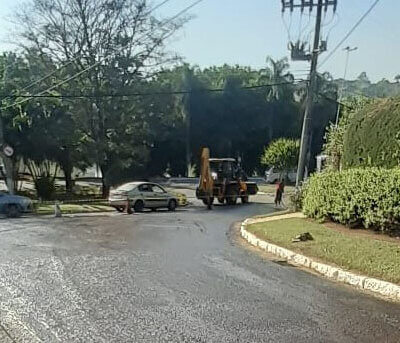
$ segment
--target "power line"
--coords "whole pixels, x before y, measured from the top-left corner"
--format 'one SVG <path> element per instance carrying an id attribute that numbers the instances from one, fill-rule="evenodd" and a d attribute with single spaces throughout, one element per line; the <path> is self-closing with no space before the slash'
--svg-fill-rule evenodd
<path id="1" fill-rule="evenodd" d="M 9 97 L 16 98 L 79 98 L 101 98 L 110 97 L 108 98 L 125 97 L 150 96 L 157 95 L 178 95 L 199 93 L 216 92 L 221 92 L 226 90 L 226 88 L 205 88 L 203 89 L 184 90 L 174 91 L 146 92 L 128 93 L 110 93 L 88 94 L 54 94 L 32 95 L 9 95 Z M 249 86 L 243 86 L 238 89 L 245 90 L 251 90 L 270 87 L 288 85 L 298 84 L 307 81 L 300 79 L 292 81 L 269 84 L 265 84 Z"/>
<path id="2" fill-rule="evenodd" d="M 46 93 L 75 79 L 81 75 L 94 68 L 109 58 L 111 56 L 105 56 L 97 62 L 89 66 L 77 73 L 50 87 L 38 93 L 33 96 L 28 97 L 16 103 L 0 108 L 0 110 L 4 110 L 24 103 L 29 100 L 34 98 L 36 96 L 40 96 Z M 166 25 L 180 16 L 204 0 L 198 0 L 193 3 L 185 8 L 169 19 L 162 23 L 162 27 Z M 147 36 L 148 31 L 138 38 L 140 39 Z"/>
<path id="3" fill-rule="evenodd" d="M 381 0 L 375 0 L 375 1 L 370 7 L 362 16 L 350 30 L 344 37 L 336 46 L 324 60 L 320 63 L 319 68 L 331 58 L 331 57 L 341 46 L 356 29 L 371 12 L 379 2 Z"/>
<path id="4" fill-rule="evenodd" d="M 54 75 L 55 74 L 59 71 L 67 67 L 79 59 L 82 56 L 77 56 L 71 60 L 66 63 L 62 65 L 58 68 L 39 79 L 34 81 L 21 89 L 21 91 L 29 90 L 29 89 Z M 160 3 L 154 7 L 149 10 L 145 15 L 149 15 L 156 10 L 171 0 L 165 0 Z"/>

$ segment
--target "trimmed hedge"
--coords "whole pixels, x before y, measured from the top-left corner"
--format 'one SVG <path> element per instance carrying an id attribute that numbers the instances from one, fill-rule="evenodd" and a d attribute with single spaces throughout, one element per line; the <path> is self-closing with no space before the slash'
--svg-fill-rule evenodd
<path id="1" fill-rule="evenodd" d="M 366 228 L 372 227 L 372 228 L 385 230 L 398 226 L 400 221 L 400 168 L 388 169 L 384 169 L 372 167 L 363 169 L 359 168 L 351 169 L 339 172 L 329 171 L 313 175 L 304 187 L 304 193 L 302 201 L 304 215 L 321 220 L 329 219 L 342 224 L 349 225 L 362 225 Z"/>
<path id="2" fill-rule="evenodd" d="M 379 99 L 367 105 L 353 115 L 344 135 L 343 168 L 363 167 L 377 167 L 390 168 L 400 166 L 400 97 L 395 98 Z"/>

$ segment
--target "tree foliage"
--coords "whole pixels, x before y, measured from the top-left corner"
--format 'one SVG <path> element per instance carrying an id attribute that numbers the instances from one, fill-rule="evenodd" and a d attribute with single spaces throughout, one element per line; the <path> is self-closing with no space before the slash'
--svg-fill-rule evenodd
<path id="1" fill-rule="evenodd" d="M 368 103 L 373 101 L 369 99 L 360 96 L 358 97 L 347 98 L 343 103 L 340 110 L 340 116 L 338 124 L 330 123 L 327 128 L 325 133 L 323 151 L 327 158 L 326 168 L 330 170 L 341 170 L 342 168 L 344 148 L 344 136 L 347 130 L 351 120 L 356 112 L 363 108 Z"/>
<path id="2" fill-rule="evenodd" d="M 368 77 L 366 72 L 362 72 L 355 80 L 347 80 L 339 79 L 333 80 L 334 83 L 343 88 L 343 96 L 346 97 L 360 96 L 373 97 L 380 97 L 380 98 L 396 96 L 400 95 L 400 75 L 394 75 L 394 82 L 390 82 L 389 80 L 383 78 L 377 82 L 371 82 Z"/>
<path id="3" fill-rule="evenodd" d="M 101 57 L 96 49 L 92 56 L 86 48 L 72 60 L 67 68 L 60 68 L 59 58 L 68 60 L 68 54 L 60 50 L 55 57 L 52 43 L 45 40 L 47 28 L 42 27 L 43 33 L 38 32 L 38 39 L 44 39 L 41 45 L 31 41 L 31 47 L 20 55 L 13 55 L 14 61 L 7 62 L 9 77 L 2 90 L 13 97 L 4 97 L 1 102 L 8 108 L 1 114 L 7 125 L 7 137 L 16 149 L 16 156 L 24 161 L 35 179 L 52 176 L 58 167 L 64 172 L 68 190 L 72 189 L 73 169 L 83 169 L 96 163 L 102 170 L 105 189 L 126 180 L 161 175 L 167 170 L 173 175 L 183 175 L 186 169 L 186 146 L 189 142 L 191 164 L 196 166 L 201 147 L 209 146 L 214 157 L 240 157 L 248 174 L 262 173 L 264 168 L 260 161 L 264 146 L 281 137 L 297 139 L 300 135 L 303 109 L 298 85 L 293 84 L 293 76 L 287 71 L 288 65 L 286 59 L 275 61 L 268 59 L 265 68 L 257 70 L 248 67 L 224 65 L 220 67 L 215 66 L 203 69 L 185 64 L 172 67 L 165 66 L 151 73 L 144 65 L 136 66 L 137 57 L 129 56 L 128 51 L 121 48 L 102 64 L 95 67 L 93 71 L 52 90 L 51 95 L 70 94 L 85 95 L 81 98 L 47 98 L 33 99 L 16 106 L 7 106 L 26 98 L 19 98 L 36 92 L 36 88 L 45 89 L 91 64 L 89 56 Z M 317 107 L 319 115 L 313 129 L 319 132 L 324 128 L 334 106 L 326 99 L 320 98 Z M 24 89 L 26 84 L 42 78 L 50 71 L 54 71 L 54 76 L 43 80 L 30 89 Z M 312 146 L 315 151 L 320 152 L 319 140 L 313 139 Z M 33 18 L 39 18 L 35 8 Z M 190 92 L 182 94 L 182 89 Z"/>
<path id="4" fill-rule="evenodd" d="M 261 159 L 262 164 L 268 166 L 273 166 L 278 170 L 283 172 L 287 172 L 292 169 L 296 168 L 298 159 L 299 151 L 299 140 L 281 138 L 273 142 L 265 149 Z"/>
<path id="5" fill-rule="evenodd" d="M 364 106 L 360 111 L 356 112 L 351 120 L 344 136 L 344 150 L 343 159 L 344 167 L 373 166 L 391 168 L 400 165 L 400 98 L 389 98 L 377 100 Z"/>
<path id="6" fill-rule="evenodd" d="M 66 77 L 80 73 L 81 76 L 70 81 L 69 86 L 84 93 L 94 94 L 92 98 L 75 101 L 73 112 L 77 114 L 76 120 L 81 135 L 87 136 L 86 146 L 103 173 L 103 195 L 107 194 L 112 175 L 126 169 L 134 163 L 139 167 L 144 166 L 149 157 L 149 146 L 151 146 L 151 128 L 149 122 L 158 114 L 143 110 L 142 99 L 126 101 L 122 98 L 117 101 L 112 96 L 104 98 L 100 94 L 133 93 L 147 88 L 146 79 L 159 67 L 175 57 L 167 53 L 165 47 L 166 40 L 185 22 L 186 18 L 173 20 L 168 19 L 160 20 L 154 17 L 146 0 L 123 0 L 111 2 L 107 0 L 74 0 L 68 1 L 32 0 L 30 5 L 21 9 L 17 17 L 21 29 L 22 45 L 29 48 L 33 47 L 59 64 L 68 65 L 59 76 Z"/>

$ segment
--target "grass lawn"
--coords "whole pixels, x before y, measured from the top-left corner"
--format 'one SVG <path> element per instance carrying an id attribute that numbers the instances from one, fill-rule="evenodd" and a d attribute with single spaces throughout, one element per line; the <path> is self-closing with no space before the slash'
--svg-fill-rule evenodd
<path id="1" fill-rule="evenodd" d="M 308 256 L 313 257 L 323 262 L 336 265 L 345 269 L 360 273 L 361 274 L 383 279 L 387 281 L 400 284 L 400 243 L 376 239 L 362 235 L 358 236 L 344 233 L 331 229 L 321 224 L 305 219 L 293 218 L 291 219 L 285 219 L 249 225 L 247 229 L 259 238 Z M 314 237 L 314 241 L 292 243 L 291 239 L 297 235 L 308 231 Z"/>
<path id="2" fill-rule="evenodd" d="M 64 214 L 87 213 L 98 212 L 104 212 L 115 211 L 114 208 L 108 206 L 104 203 L 72 204 L 60 204 L 61 212 Z M 41 204 L 37 209 L 36 213 L 40 215 L 54 214 L 54 205 L 50 204 Z"/>

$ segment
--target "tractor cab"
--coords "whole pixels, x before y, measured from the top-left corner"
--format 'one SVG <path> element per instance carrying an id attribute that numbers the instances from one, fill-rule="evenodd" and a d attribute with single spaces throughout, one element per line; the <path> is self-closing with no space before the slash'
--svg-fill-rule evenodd
<path id="1" fill-rule="evenodd" d="M 240 166 L 238 162 L 233 158 L 209 158 L 211 174 L 214 183 L 218 183 L 224 180 L 236 180 L 240 179 L 243 181 L 247 181 L 247 176 Z"/>

